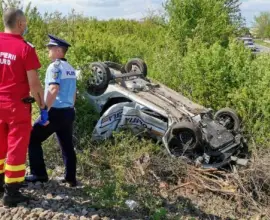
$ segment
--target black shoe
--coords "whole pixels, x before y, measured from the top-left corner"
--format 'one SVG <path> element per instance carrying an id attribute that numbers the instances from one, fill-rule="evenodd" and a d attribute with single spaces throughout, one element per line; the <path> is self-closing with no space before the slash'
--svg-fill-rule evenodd
<path id="1" fill-rule="evenodd" d="M 66 183 L 70 186 L 68 187 L 76 187 L 77 185 L 77 181 L 76 180 L 70 181 L 71 180 L 67 180 L 64 178 L 60 180 L 62 183 Z"/>
<path id="2" fill-rule="evenodd" d="M 3 193 L 4 191 L 4 180 L 5 174 L 3 173 L 1 174 L 0 175 L 0 193 Z"/>
<path id="3" fill-rule="evenodd" d="M 19 190 L 21 186 L 21 184 L 15 183 L 11 184 L 5 184 L 4 187 L 5 190 L 3 198 L 3 204 L 4 206 L 13 207 L 17 206 L 17 204 L 22 203 L 28 202 L 31 199 L 28 197 L 23 195 Z"/>
<path id="4" fill-rule="evenodd" d="M 38 176 L 34 175 L 30 174 L 32 175 L 25 176 L 25 182 L 33 182 L 31 183 L 40 182 L 48 182 L 48 177 L 46 176 Z"/>

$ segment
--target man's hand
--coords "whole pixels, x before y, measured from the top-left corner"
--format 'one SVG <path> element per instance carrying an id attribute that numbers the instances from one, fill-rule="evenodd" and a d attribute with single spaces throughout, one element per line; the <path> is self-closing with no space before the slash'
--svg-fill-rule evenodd
<path id="1" fill-rule="evenodd" d="M 36 70 L 29 70 L 31 71 L 27 71 L 27 75 L 30 88 L 32 94 L 40 109 L 45 107 L 44 98 L 44 91 L 41 85 L 41 83 L 39 79 L 38 74 Z"/>

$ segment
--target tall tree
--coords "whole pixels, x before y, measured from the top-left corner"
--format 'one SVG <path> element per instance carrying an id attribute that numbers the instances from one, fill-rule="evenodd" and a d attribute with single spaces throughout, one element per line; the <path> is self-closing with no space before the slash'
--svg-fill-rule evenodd
<path id="1" fill-rule="evenodd" d="M 224 3 L 225 7 L 228 11 L 229 16 L 231 24 L 237 25 L 235 26 L 240 29 L 245 29 L 244 19 L 241 14 L 241 10 L 240 8 L 241 4 L 242 4 L 240 0 L 225 0 Z"/>
<path id="2" fill-rule="evenodd" d="M 269 38 L 270 36 L 270 12 L 262 12 L 257 16 L 255 16 L 254 21 L 254 29 L 256 33 L 256 36 L 262 38 Z"/>
<path id="3" fill-rule="evenodd" d="M 209 44 L 213 44 L 214 42 L 218 41 L 225 45 L 227 44 L 229 36 L 236 33 L 240 29 L 241 23 L 241 18 L 238 0 L 168 0 L 165 5 L 165 8 L 169 16 L 169 21 L 170 33 L 178 40 L 180 44 L 180 48 L 183 53 L 185 52 L 187 39 L 199 38 L 201 40 Z"/>
<path id="4" fill-rule="evenodd" d="M 6 8 L 15 7 L 13 8 L 23 9 L 23 5 L 21 1 L 22 0 L 3 0 L 1 1 L 2 5 L 2 7 L 5 11 Z"/>

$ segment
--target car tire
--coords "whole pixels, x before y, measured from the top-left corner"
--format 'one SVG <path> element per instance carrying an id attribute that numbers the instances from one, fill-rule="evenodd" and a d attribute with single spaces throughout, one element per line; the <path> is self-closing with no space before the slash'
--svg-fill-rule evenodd
<path id="1" fill-rule="evenodd" d="M 218 121 L 221 124 L 229 130 L 231 131 L 238 132 L 240 128 L 240 120 L 237 114 L 233 109 L 229 108 L 223 108 L 221 109 L 215 113 L 214 118 L 214 120 Z M 226 123 L 226 120 L 231 120 L 227 122 L 229 124 L 223 124 Z"/>
<path id="2" fill-rule="evenodd" d="M 111 74 L 110 70 L 107 66 L 106 64 L 99 62 L 95 62 L 90 64 L 89 68 L 92 73 L 92 76 L 89 77 L 87 84 L 87 91 L 90 95 L 97 96 L 98 96 L 104 93 L 106 90 L 109 84 L 111 78 Z"/>
<path id="3" fill-rule="evenodd" d="M 189 154 L 193 155 L 200 145 L 201 135 L 197 127 L 191 122 L 184 121 L 176 124 L 172 126 L 171 131 L 169 135 L 168 142 L 168 146 L 171 153 L 176 156 L 189 155 Z M 187 144 L 188 142 L 188 146 L 184 146 Z"/>
<path id="4" fill-rule="evenodd" d="M 125 66 L 125 70 L 127 73 L 131 71 L 133 66 L 135 66 L 142 72 L 144 77 L 148 76 L 147 75 L 147 66 L 145 62 L 141 59 L 137 58 L 132 58 L 134 59 L 131 59 L 127 62 Z"/>

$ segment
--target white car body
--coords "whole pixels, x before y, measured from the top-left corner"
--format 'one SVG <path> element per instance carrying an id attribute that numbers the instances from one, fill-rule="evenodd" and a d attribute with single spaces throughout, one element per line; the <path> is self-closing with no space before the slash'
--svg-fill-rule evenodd
<path id="1" fill-rule="evenodd" d="M 206 144 L 208 150 L 203 155 L 196 157 L 198 161 L 206 163 L 206 167 L 212 157 L 216 157 L 220 153 L 225 155 L 227 162 L 232 160 L 233 153 L 225 153 L 235 149 L 239 149 L 243 148 L 242 137 L 235 128 L 235 133 L 226 127 L 227 119 L 223 122 L 214 119 L 213 110 L 205 107 L 196 103 L 179 93 L 160 83 L 156 83 L 146 78 L 139 69 L 126 73 L 101 63 L 95 63 L 96 67 L 94 68 L 96 72 L 91 79 L 91 88 L 102 88 L 102 92 L 98 89 L 96 93 L 88 89 L 84 96 L 96 109 L 100 114 L 100 118 L 97 123 L 92 134 L 92 140 L 98 141 L 106 139 L 111 137 L 113 132 L 126 127 L 130 128 L 137 133 L 143 133 L 162 142 L 171 156 L 174 156 L 168 143 L 175 143 L 173 138 L 179 135 L 182 147 L 191 144 L 194 146 L 201 146 L 203 149 L 202 143 Z M 183 133 L 185 129 L 197 137 L 188 143 L 190 137 Z M 235 115 L 234 122 L 238 121 L 237 116 L 229 109 L 229 114 Z M 102 76 L 102 69 L 105 70 L 107 75 Z M 216 167 L 224 165 L 220 162 L 217 162 Z M 106 88 L 100 87 L 95 87 L 101 85 L 106 85 Z M 80 79 L 79 72 L 76 73 Z M 175 136 L 174 131 L 178 134 Z M 108 84 L 104 83 L 104 79 Z"/>

